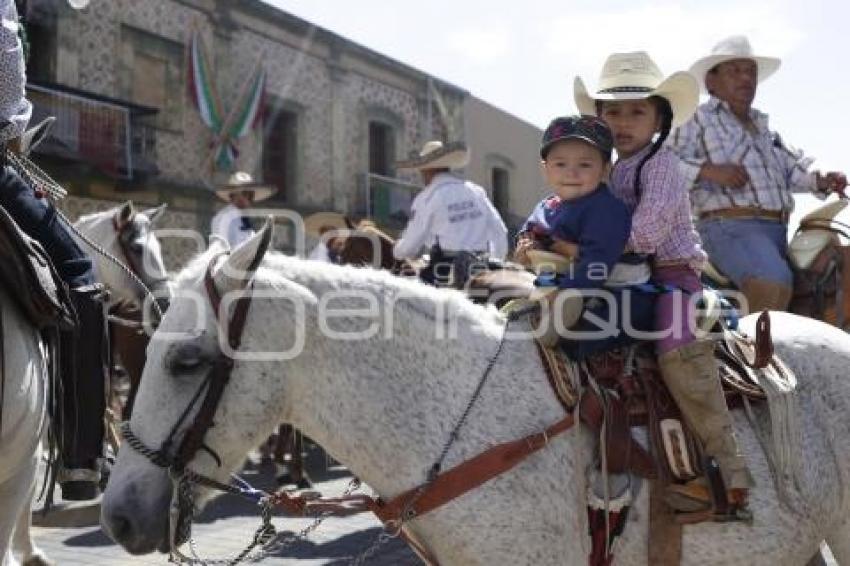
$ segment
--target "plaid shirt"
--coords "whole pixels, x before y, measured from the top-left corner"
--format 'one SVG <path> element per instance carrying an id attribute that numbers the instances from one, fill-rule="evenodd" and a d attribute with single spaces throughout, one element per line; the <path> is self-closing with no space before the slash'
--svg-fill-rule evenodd
<path id="1" fill-rule="evenodd" d="M 767 115 L 755 109 L 749 111 L 756 133 L 748 131 L 731 111 L 728 104 L 712 96 L 706 103 L 700 105 L 692 119 L 671 134 L 669 144 L 682 160 L 681 169 L 691 193 L 693 212 L 696 216 L 714 210 L 738 207 L 752 207 L 773 211 L 792 211 L 794 204 L 791 192 L 796 189 L 810 190 L 821 197 L 825 196 L 817 190 L 815 174 L 807 172 L 812 159 L 803 157 L 802 152 L 787 147 L 778 135 L 769 130 Z M 697 180 L 700 169 L 705 162 L 717 164 L 741 164 L 746 168 L 750 181 L 740 188 L 723 187 L 712 182 Z"/>
<path id="2" fill-rule="evenodd" d="M 634 191 L 634 181 L 637 167 L 652 146 L 648 146 L 629 158 L 618 160 L 613 169 L 610 184 L 612 192 L 625 203 L 632 214 L 632 226 L 628 249 L 638 253 L 653 255 L 656 262 L 685 262 L 699 273 L 707 256 L 702 250 L 700 237 L 694 229 L 686 185 L 679 168 L 679 158 L 667 147 L 662 147 L 643 167 L 641 174 L 641 196 L 639 204 Z"/>

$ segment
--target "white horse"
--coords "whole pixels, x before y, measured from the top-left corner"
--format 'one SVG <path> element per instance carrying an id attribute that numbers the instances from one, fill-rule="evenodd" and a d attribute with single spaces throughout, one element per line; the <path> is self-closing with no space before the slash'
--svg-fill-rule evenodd
<path id="1" fill-rule="evenodd" d="M 13 550 L 26 566 L 49 564 L 43 552 L 34 545 L 30 537 L 31 509 L 40 450 L 40 442 L 46 423 L 47 369 L 42 342 L 39 333 L 22 314 L 6 289 L 0 288 L 0 337 L 2 372 L 0 376 L 3 394 L 0 399 L 0 487 L 0 561 L 4 566 L 18 563 L 13 555 Z"/>
<path id="2" fill-rule="evenodd" d="M 129 200 L 117 207 L 83 216 L 74 223 L 74 227 L 88 240 L 100 247 L 132 271 L 133 275 L 127 273 L 125 269 L 103 255 L 93 250 L 90 244 L 84 241 L 80 244 L 94 260 L 98 278 L 110 291 L 110 303 L 125 302 L 141 306 L 146 298 L 146 292 L 134 279 L 133 274 L 165 304 L 171 295 L 167 271 L 163 260 L 161 246 L 152 229 L 165 210 L 165 205 L 138 211 Z"/>
<path id="3" fill-rule="evenodd" d="M 274 254 L 266 256 L 253 278 L 253 296 L 237 360 L 204 443 L 222 459 L 220 467 L 208 451 L 198 451 L 188 467 L 223 482 L 244 461 L 245 453 L 282 420 L 295 424 L 386 499 L 422 484 L 506 331 L 501 315 L 466 301 L 460 293 L 436 290 L 377 271 L 320 264 Z M 816 553 L 820 541 L 826 538 L 839 563 L 850 564 L 850 379 L 850 337 L 832 326 L 787 314 L 773 313 L 775 347 L 799 378 L 800 488 L 790 490 L 790 504 L 780 503 L 764 451 L 744 415 L 735 413 L 735 429 L 758 485 L 751 494 L 753 525 L 708 523 L 684 527 L 683 565 L 801 565 Z M 528 564 L 581 566 L 587 563 L 586 470 L 592 459 L 593 438 L 577 426 L 508 472 L 407 524 L 442 565 Z M 203 276 L 208 264 L 215 260 L 214 287 L 224 297 L 245 284 L 233 275 L 250 267 L 265 254 L 263 232 L 222 259 L 214 259 L 220 244 L 190 263 L 179 276 L 174 301 L 152 341 L 130 429 L 145 446 L 158 449 L 174 427 L 222 349 L 220 331 L 204 290 Z M 533 342 L 527 339 L 508 339 L 445 462 L 445 470 L 497 444 L 538 432 L 565 416 L 547 381 Z M 130 553 L 142 554 L 166 548 L 172 483 L 169 474 L 135 449 L 121 450 L 104 497 L 101 518 L 104 530 Z M 617 564 L 647 564 L 648 495 L 642 488 L 615 552 Z M 299 353 L 284 361 L 262 354 L 300 348 Z M 198 402 L 177 430 L 177 441 L 193 421 Z M 194 487 L 198 502 L 211 497 L 208 488 Z M 382 317 L 367 316 L 372 300 Z M 763 425 L 767 409 L 756 409 Z"/>
<path id="4" fill-rule="evenodd" d="M 34 545 L 30 535 L 32 498 L 36 483 L 36 469 L 40 451 L 40 441 L 46 425 L 46 404 L 47 380 L 41 340 L 37 332 L 21 314 L 4 289 L 0 289 L 0 314 L 2 321 L 0 328 L 0 379 L 2 383 L 0 399 L 0 510 L 0 560 L 3 565 L 16 564 L 18 557 L 26 566 L 36 566 L 49 563 L 43 552 Z M 151 223 L 163 212 L 164 206 L 137 213 L 129 202 L 120 206 L 83 217 L 75 225 L 86 237 L 120 260 L 133 266 L 143 266 L 136 275 L 150 288 L 158 290 L 161 297 L 167 301 L 169 289 L 163 285 L 167 278 L 159 242 L 151 232 Z M 122 269 L 85 246 L 95 262 L 99 279 L 111 291 L 113 299 L 143 304 L 145 295 L 141 287 Z"/>

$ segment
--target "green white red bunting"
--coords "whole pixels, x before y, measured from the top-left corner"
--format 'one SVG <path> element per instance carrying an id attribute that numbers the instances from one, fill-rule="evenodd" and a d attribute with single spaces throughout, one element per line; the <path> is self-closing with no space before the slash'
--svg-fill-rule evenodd
<path id="1" fill-rule="evenodd" d="M 233 170 L 238 152 L 235 141 L 246 135 L 262 121 L 265 94 L 266 74 L 258 60 L 250 79 L 240 93 L 235 104 L 225 117 L 212 75 L 209 59 L 199 32 L 194 30 L 190 41 L 188 61 L 188 95 L 198 110 L 202 121 L 214 133 L 211 148 L 216 166 L 222 170 Z"/>

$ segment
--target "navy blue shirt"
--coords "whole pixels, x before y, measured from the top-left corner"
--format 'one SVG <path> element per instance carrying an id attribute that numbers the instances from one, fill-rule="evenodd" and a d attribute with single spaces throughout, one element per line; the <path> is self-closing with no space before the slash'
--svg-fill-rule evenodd
<path id="1" fill-rule="evenodd" d="M 604 183 L 595 190 L 574 200 L 565 201 L 552 194 L 537 204 L 519 233 L 530 233 L 535 239 L 545 242 L 551 242 L 551 237 L 569 241 L 579 245 L 579 256 L 574 262 L 569 272 L 559 277 L 558 281 L 561 288 L 589 289 L 602 287 L 606 280 L 599 274 L 610 274 L 611 270 L 625 249 L 631 230 L 631 216 L 625 204 L 611 193 Z"/>

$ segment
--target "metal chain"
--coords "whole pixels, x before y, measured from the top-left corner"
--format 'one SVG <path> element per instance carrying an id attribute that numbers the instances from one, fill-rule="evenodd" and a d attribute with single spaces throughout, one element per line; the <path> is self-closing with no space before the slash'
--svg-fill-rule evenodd
<path id="1" fill-rule="evenodd" d="M 191 535 L 192 515 L 188 517 L 187 524 L 181 526 L 188 531 L 187 542 L 193 557 L 188 557 L 173 549 L 168 562 L 193 566 L 231 566 L 245 561 L 257 562 L 299 541 L 306 540 L 310 533 L 318 528 L 325 519 L 331 516 L 332 512 L 319 513 L 309 525 L 297 533 L 281 537 L 271 522 L 273 503 L 266 497 L 260 501 L 262 523 L 245 549 L 233 558 L 223 559 L 203 559 L 199 557 L 197 543 Z M 509 315 L 501 338 L 495 353 L 491 358 L 461 416 L 455 425 L 435 464 L 430 468 L 426 481 L 407 502 L 398 521 L 376 537 L 369 547 L 348 563 L 353 566 L 360 566 L 375 555 L 380 548 L 400 535 L 404 523 L 416 517 L 412 507 L 439 474 L 444 461 L 451 447 L 459 437 L 459 432 L 465 423 L 504 347 L 509 323 L 529 313 L 535 308 L 520 310 Z M 124 423 L 125 438 L 129 437 L 131 446 L 150 459 L 162 457 L 160 453 L 147 448 L 130 433 L 128 423 Z M 194 502 L 190 491 L 180 490 L 178 497 L 184 508 L 193 509 Z M 354 477 L 340 497 L 345 498 L 360 488 L 361 482 Z M 179 481 L 177 490 L 184 484 L 201 483 L 195 473 L 183 477 L 188 481 Z M 261 547 L 258 552 L 250 554 L 257 545 Z M 237 489 L 224 491 L 239 494 Z"/>
<path id="2" fill-rule="evenodd" d="M 398 537 L 400 531 L 400 527 L 398 532 L 393 533 L 385 531 L 378 535 L 370 546 L 364 551 L 349 562 L 350 566 L 361 566 L 374 556 L 380 548 L 390 541 Z"/>
<path id="3" fill-rule="evenodd" d="M 315 517 L 313 521 L 297 533 L 291 534 L 279 533 L 271 522 L 274 505 L 267 497 L 260 502 L 262 522 L 256 531 L 253 538 L 244 549 L 233 558 L 204 559 L 199 556 L 197 542 L 192 538 L 190 530 L 187 542 L 193 557 L 188 557 L 179 553 L 172 554 L 168 561 L 177 564 L 187 564 L 193 566 L 230 566 L 243 562 L 258 562 L 300 541 L 306 540 L 310 533 L 316 530 L 332 513 L 328 512 L 321 513 Z M 341 496 L 343 498 L 349 496 L 361 487 L 361 482 L 356 478 L 352 478 Z M 252 550 L 259 546 L 260 550 L 252 554 Z M 191 530 L 191 516 L 188 521 Z"/>

